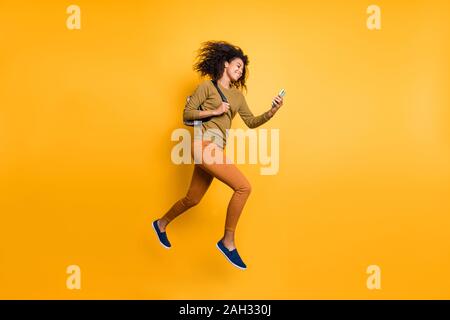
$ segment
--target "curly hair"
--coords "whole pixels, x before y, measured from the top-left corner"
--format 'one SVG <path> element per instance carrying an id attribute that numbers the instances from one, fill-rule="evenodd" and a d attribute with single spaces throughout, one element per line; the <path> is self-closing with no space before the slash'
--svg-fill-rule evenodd
<path id="1" fill-rule="evenodd" d="M 233 59 L 238 58 L 242 59 L 244 66 L 242 76 L 236 81 L 231 80 L 230 86 L 239 89 L 247 89 L 245 82 L 248 75 L 247 65 L 249 64 L 248 56 L 243 53 L 242 49 L 225 41 L 207 41 L 202 43 L 201 47 L 197 52 L 197 62 L 194 64 L 193 69 L 201 74 L 201 76 L 209 76 L 213 80 L 217 80 L 222 77 L 225 67 L 225 61 L 230 63 Z"/>

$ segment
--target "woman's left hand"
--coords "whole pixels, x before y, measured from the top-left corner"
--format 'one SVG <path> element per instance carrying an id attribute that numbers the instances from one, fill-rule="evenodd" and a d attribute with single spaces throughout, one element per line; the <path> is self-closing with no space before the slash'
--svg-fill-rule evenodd
<path id="1" fill-rule="evenodd" d="M 270 109 L 272 110 L 269 110 L 269 116 L 271 117 L 280 109 L 283 104 L 283 97 L 277 96 L 273 99 L 275 103 L 275 106 Z"/>

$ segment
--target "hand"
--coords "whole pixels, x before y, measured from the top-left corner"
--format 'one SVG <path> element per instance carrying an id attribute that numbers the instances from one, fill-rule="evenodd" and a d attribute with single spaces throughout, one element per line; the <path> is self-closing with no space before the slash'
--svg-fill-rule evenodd
<path id="1" fill-rule="evenodd" d="M 222 103 L 219 107 L 212 111 L 212 114 L 215 116 L 221 115 L 229 110 L 229 103 L 223 102 Z"/>
<path id="2" fill-rule="evenodd" d="M 277 96 L 273 99 L 275 103 L 275 106 L 270 109 L 269 112 L 269 116 L 271 117 L 280 109 L 283 104 L 283 97 Z"/>

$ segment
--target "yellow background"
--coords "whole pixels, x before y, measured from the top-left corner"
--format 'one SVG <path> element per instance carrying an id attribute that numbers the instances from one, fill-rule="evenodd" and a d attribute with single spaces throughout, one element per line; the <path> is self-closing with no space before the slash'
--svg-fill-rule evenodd
<path id="1" fill-rule="evenodd" d="M 450 121 L 449 106 L 450 6 L 447 1 L 177 1 L 1 1 L 0 6 L 0 213 L 0 298 L 71 299 L 121 298 L 126 299 L 339 299 L 450 298 Z M 237 245 L 249 268 L 245 273 L 230 266 L 214 246 L 223 233 L 226 206 L 233 191 L 216 179 L 200 204 L 172 223 L 167 231 L 174 248 L 166 252 L 156 240 L 150 224 L 186 193 L 194 165 L 174 165 L 170 158 L 172 130 L 184 127 L 181 119 L 185 99 L 202 79 L 191 69 L 197 48 L 206 40 L 226 40 L 241 47 L 250 57 L 247 101 L 254 114 L 265 112 L 279 89 L 287 89 L 284 105 L 277 116 L 260 128 L 280 128 L 280 170 L 276 176 L 260 176 L 260 165 L 239 165 L 254 187 L 237 229 Z M 82 290 L 66 289 L 66 266 L 80 265 Z M 366 268 L 373 264 L 381 267 L 381 290 L 366 289 Z M 371 4 L 380 5 L 382 30 L 367 30 L 367 8 Z M 81 7 L 81 30 L 68 30 L 66 8 L 72 3 Z M 232 127 L 246 128 L 238 115 Z"/>

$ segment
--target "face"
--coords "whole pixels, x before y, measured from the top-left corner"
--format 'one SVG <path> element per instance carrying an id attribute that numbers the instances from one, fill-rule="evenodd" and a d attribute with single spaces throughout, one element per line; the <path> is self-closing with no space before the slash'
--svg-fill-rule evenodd
<path id="1" fill-rule="evenodd" d="M 243 74 L 244 68 L 244 64 L 241 58 L 234 58 L 230 63 L 226 62 L 225 63 L 225 71 L 232 82 L 233 81 L 238 81 L 239 79 Z"/>

